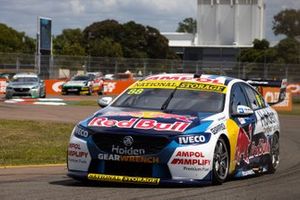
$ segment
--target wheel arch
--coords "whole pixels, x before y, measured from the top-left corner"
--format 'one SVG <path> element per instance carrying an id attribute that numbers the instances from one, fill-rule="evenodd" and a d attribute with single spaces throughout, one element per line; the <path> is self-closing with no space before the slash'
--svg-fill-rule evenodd
<path id="1" fill-rule="evenodd" d="M 224 139 L 228 152 L 229 156 L 229 160 L 231 160 L 231 152 L 229 139 L 225 134 L 221 134 L 219 138 L 220 138 Z M 229 169 L 230 167 L 230 161 L 229 163 Z"/>

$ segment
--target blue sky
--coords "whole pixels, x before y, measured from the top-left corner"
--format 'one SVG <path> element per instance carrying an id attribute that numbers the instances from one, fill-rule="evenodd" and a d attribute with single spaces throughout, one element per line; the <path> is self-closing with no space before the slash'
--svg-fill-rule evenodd
<path id="1" fill-rule="evenodd" d="M 23 31 L 28 35 L 33 37 L 36 32 L 37 16 L 43 16 L 52 18 L 53 22 L 53 34 L 56 35 L 61 33 L 64 28 L 84 28 L 94 22 L 109 19 L 114 19 L 122 23 L 133 20 L 144 25 L 149 25 L 158 29 L 162 32 L 174 32 L 178 26 L 178 22 L 182 21 L 185 17 L 192 17 L 196 18 L 197 6 L 196 0 L 121 0 L 53 0 L 49 1 L 37 0 L 0 0 L 0 23 L 4 23 L 13 28 L 19 31 Z M 273 16 L 283 9 L 290 8 L 300 9 L 300 0 L 264 0 L 267 6 L 266 15 L 266 36 L 269 41 L 279 40 L 272 33 L 272 22 Z"/>

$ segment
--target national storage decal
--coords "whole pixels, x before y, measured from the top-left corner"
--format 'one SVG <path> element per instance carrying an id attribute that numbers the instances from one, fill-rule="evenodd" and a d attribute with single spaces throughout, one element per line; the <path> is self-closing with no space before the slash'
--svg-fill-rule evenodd
<path id="1" fill-rule="evenodd" d="M 144 184 L 156 185 L 159 184 L 160 180 L 159 178 L 143 177 L 139 177 L 123 176 L 111 175 L 99 174 L 95 174 L 91 173 L 87 175 L 89 180 L 101 181 L 112 182 L 125 183 Z"/>
<path id="2" fill-rule="evenodd" d="M 226 91 L 227 87 L 225 85 L 221 84 L 205 83 L 188 81 L 184 82 L 180 81 L 159 81 L 153 80 L 155 81 L 149 80 L 143 80 L 145 81 L 141 81 L 137 82 L 130 87 L 130 89 L 142 89 L 140 88 L 147 89 L 151 88 L 170 89 L 175 89 L 175 88 L 179 90 L 193 90 L 206 91 L 222 93 L 226 93 Z"/>

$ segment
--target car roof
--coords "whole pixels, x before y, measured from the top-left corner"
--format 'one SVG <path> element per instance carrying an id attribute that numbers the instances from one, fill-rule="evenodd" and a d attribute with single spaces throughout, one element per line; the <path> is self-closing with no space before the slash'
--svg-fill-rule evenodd
<path id="1" fill-rule="evenodd" d="M 38 78 L 38 75 L 29 73 L 19 73 L 17 74 L 16 74 L 12 77 L 14 78 L 25 77 L 34 78 Z"/>
<path id="2" fill-rule="evenodd" d="M 192 81 L 203 82 L 219 84 L 227 85 L 233 80 L 241 80 L 239 79 L 238 79 L 226 76 L 218 75 L 200 74 L 202 75 L 197 74 L 185 73 L 187 74 L 180 73 L 176 73 L 168 74 L 167 73 L 163 74 L 151 75 L 145 78 L 144 80 L 168 80 L 187 81 Z"/>

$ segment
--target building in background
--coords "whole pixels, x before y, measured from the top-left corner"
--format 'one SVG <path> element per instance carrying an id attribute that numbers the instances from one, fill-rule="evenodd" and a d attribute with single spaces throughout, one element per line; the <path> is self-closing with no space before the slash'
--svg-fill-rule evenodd
<path id="1" fill-rule="evenodd" d="M 197 0 L 197 31 L 195 34 L 189 33 L 161 33 L 169 39 L 169 45 L 185 60 L 229 61 L 236 61 L 236 58 L 239 53 L 241 48 L 250 48 L 254 39 L 264 39 L 264 16 L 265 8 L 263 0 Z"/>

